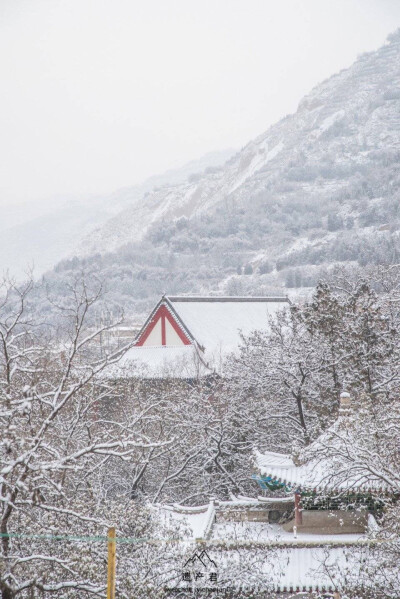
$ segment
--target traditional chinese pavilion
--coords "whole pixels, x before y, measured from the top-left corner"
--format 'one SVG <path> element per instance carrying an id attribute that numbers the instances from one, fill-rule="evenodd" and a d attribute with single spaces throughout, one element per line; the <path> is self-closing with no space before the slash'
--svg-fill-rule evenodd
<path id="1" fill-rule="evenodd" d="M 378 497 L 393 497 L 393 489 L 385 485 L 372 473 L 350 472 L 344 467 L 342 457 L 335 458 L 335 444 L 351 440 L 353 416 L 349 394 L 342 393 L 339 417 L 332 427 L 297 458 L 272 452 L 255 452 L 255 471 L 253 477 L 267 494 L 256 498 L 234 496 L 228 501 L 211 500 L 208 505 L 190 507 L 181 505 L 161 506 L 164 521 L 183 522 L 189 525 L 182 538 L 185 542 L 191 539 L 194 545 L 204 547 L 215 563 L 228 569 L 230 564 L 238 574 L 232 585 L 257 584 L 257 596 L 267 598 L 278 594 L 283 598 L 292 599 L 299 594 L 303 597 L 323 596 L 340 599 L 340 594 L 358 584 L 361 575 L 366 585 L 373 587 L 374 581 L 365 577 L 369 565 L 374 563 L 373 543 L 379 534 L 379 525 L 376 517 L 382 507 Z M 249 573 L 257 572 L 257 578 L 245 581 Z M 242 596 L 255 596 L 252 590 Z M 243 559 L 243 570 L 237 567 Z"/>
<path id="2" fill-rule="evenodd" d="M 368 515 L 382 509 L 384 497 L 393 496 L 394 490 L 374 473 L 354 467 L 343 467 L 343 452 L 339 450 L 344 443 L 352 444 L 352 422 L 353 415 L 349 393 L 341 393 L 341 404 L 338 418 L 332 427 L 303 452 L 297 459 L 287 455 L 270 452 L 255 452 L 255 472 L 253 476 L 263 490 L 292 493 L 295 501 L 295 518 L 284 526 L 291 531 L 294 526 L 300 531 L 319 534 L 325 532 L 342 534 L 366 530 L 368 523 Z"/>

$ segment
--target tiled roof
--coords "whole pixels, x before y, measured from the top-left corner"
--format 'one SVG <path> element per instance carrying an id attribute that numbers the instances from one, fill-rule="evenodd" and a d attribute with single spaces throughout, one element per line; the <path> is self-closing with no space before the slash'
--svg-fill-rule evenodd
<path id="1" fill-rule="evenodd" d="M 351 470 L 344 467 L 335 456 L 329 457 L 318 456 L 316 451 L 312 459 L 300 465 L 295 465 L 290 456 L 268 452 L 261 453 L 255 450 L 254 455 L 255 464 L 259 474 L 253 477 L 261 483 L 274 484 L 281 484 L 293 490 L 317 491 L 321 493 L 326 492 L 379 492 L 383 493 L 390 492 L 391 488 L 378 477 L 374 477 L 370 472 L 349 474 Z M 318 450 L 318 439 L 314 444 L 314 449 Z"/>
<path id="2" fill-rule="evenodd" d="M 158 506 L 164 522 L 185 524 L 182 541 L 186 542 L 190 539 L 203 539 L 208 554 L 219 564 L 238 559 L 241 551 L 245 551 L 245 561 L 253 551 L 257 569 L 257 581 L 261 589 L 279 592 L 312 591 L 332 591 L 341 584 L 348 574 L 355 576 L 362 566 L 362 561 L 369 552 L 369 542 L 365 534 L 296 534 L 285 531 L 281 525 L 264 522 L 243 521 L 237 522 L 216 519 L 215 514 L 233 507 L 254 506 L 262 507 L 263 503 L 260 499 L 243 498 L 225 502 L 221 501 L 195 507 L 175 506 Z M 240 580 L 234 579 L 231 583 L 240 585 Z M 232 550 L 232 559 L 228 554 Z M 221 554 L 221 549 L 227 551 Z M 219 549 L 214 555 L 215 548 Z"/>

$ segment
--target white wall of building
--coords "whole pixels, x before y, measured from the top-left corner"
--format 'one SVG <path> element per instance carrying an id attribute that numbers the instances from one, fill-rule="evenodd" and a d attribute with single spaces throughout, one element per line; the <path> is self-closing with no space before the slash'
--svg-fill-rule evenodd
<path id="1" fill-rule="evenodd" d="M 150 334 L 147 338 L 143 344 L 143 346 L 161 346 L 162 344 L 162 334 L 161 323 L 161 319 L 160 317 Z"/>
<path id="2" fill-rule="evenodd" d="M 185 344 L 183 342 L 177 333 L 174 329 L 170 322 L 166 318 L 165 322 L 166 328 L 166 345 L 169 346 L 181 346 Z"/>

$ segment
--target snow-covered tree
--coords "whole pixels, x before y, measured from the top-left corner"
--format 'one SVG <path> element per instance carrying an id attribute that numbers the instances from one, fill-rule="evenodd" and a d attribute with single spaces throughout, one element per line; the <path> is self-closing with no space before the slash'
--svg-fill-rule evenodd
<path id="1" fill-rule="evenodd" d="M 109 460 L 116 459 L 124 463 L 137 459 L 138 452 L 151 452 L 169 442 L 152 438 L 141 427 L 150 409 L 131 411 L 124 420 L 108 420 L 99 415 L 98 406 L 107 399 L 109 391 L 102 377 L 104 370 L 119 358 L 121 350 L 99 358 L 96 345 L 100 331 L 88 329 L 86 325 L 87 316 L 99 297 L 99 292 L 92 293 L 83 282 L 78 281 L 59 309 L 66 326 L 55 337 L 53 331 L 30 317 L 28 303 L 32 282 L 19 286 L 8 280 L 3 287 L 0 315 L 0 528 L 1 535 L 0 572 L 0 591 L 2 599 L 56 595 L 66 597 L 89 594 L 104 596 L 105 580 L 105 547 L 95 543 L 77 549 L 66 539 L 58 541 L 47 537 L 71 535 L 80 536 L 104 534 L 116 516 L 112 512 L 100 482 L 102 471 Z"/>

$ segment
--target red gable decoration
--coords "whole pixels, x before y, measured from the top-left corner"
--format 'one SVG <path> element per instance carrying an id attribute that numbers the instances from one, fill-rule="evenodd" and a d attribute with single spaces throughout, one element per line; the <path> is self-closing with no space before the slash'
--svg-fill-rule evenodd
<path id="1" fill-rule="evenodd" d="M 176 334 L 180 341 L 179 345 L 190 345 L 193 343 L 184 332 L 182 327 L 164 304 L 160 304 L 156 309 L 144 326 L 135 345 L 137 346 L 141 346 L 149 344 L 157 346 L 167 346 L 167 330 L 172 331 Z M 151 343 L 149 338 L 153 332 Z"/>

